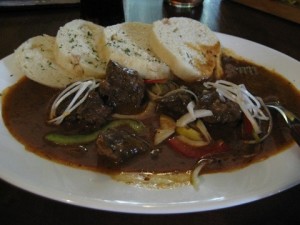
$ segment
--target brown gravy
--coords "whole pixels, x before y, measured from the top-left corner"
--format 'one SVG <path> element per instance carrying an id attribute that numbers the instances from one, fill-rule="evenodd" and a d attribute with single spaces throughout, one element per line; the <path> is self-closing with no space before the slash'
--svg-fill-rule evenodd
<path id="1" fill-rule="evenodd" d="M 159 146 L 160 150 L 159 156 L 154 158 L 149 154 L 144 154 L 117 168 L 111 166 L 104 160 L 98 157 L 93 143 L 85 146 L 83 151 L 81 146 L 67 147 L 54 145 L 43 140 L 46 133 L 57 131 L 57 127 L 49 126 L 45 121 L 47 120 L 49 111 L 49 105 L 53 97 L 59 90 L 43 86 L 26 78 L 24 78 L 8 89 L 3 99 L 2 113 L 5 124 L 13 136 L 24 145 L 26 149 L 48 159 L 72 166 L 109 173 L 116 171 L 133 172 L 152 172 L 156 173 L 169 172 L 184 172 L 192 169 L 197 159 L 187 158 L 169 148 L 166 144 Z M 278 114 L 272 112 L 274 123 L 274 127 L 272 133 L 263 143 L 254 145 L 246 145 L 237 140 L 234 128 L 225 125 L 221 126 L 209 126 L 208 128 L 212 136 L 216 138 L 221 138 L 226 142 L 230 142 L 231 153 L 224 158 L 206 168 L 206 172 L 214 172 L 240 168 L 248 165 L 254 162 L 268 157 L 287 148 L 293 142 L 288 130 L 284 122 Z M 246 61 L 225 57 L 223 59 L 223 66 L 226 78 L 235 83 L 244 83 L 248 89 L 255 95 L 264 98 L 271 96 L 276 96 L 284 106 L 293 111 L 296 115 L 300 115 L 300 92 L 288 81 L 279 75 L 260 66 L 256 66 Z M 142 121 L 150 126 L 153 131 L 156 127 L 157 117 L 153 116 L 152 121 Z M 249 68 L 254 68 L 255 74 L 245 72 Z"/>

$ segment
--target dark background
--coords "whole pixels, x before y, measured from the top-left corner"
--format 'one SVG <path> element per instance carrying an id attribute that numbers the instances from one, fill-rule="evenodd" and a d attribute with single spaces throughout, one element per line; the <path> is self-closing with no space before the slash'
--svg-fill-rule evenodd
<path id="1" fill-rule="evenodd" d="M 79 207 L 47 199 L 28 192 L 13 186 L 0 179 L 0 224 L 24 224 L 28 225 L 39 224 L 71 225 L 82 224 L 121 224 L 125 225 L 144 224 L 170 224 L 175 225 L 180 224 L 231 225 L 235 224 L 252 225 L 273 225 L 300 224 L 300 185 L 272 196 L 246 204 L 229 208 L 204 212 L 167 215 L 144 215 L 109 212 Z M 190 16 L 208 25 L 212 30 L 237 36 L 263 44 L 286 54 L 300 61 L 300 25 L 229 1 L 213 0 L 209 1 L 205 0 L 203 5 L 189 13 L 175 10 L 166 6 L 158 8 L 163 16 L 176 16 L 181 15 Z M 88 15 L 85 9 L 81 12 L 79 5 L 72 5 L 61 7 L 52 6 L 48 7 L 22 8 L 0 8 L 0 59 L 12 53 L 21 43 L 33 36 L 43 34 L 55 35 L 59 27 L 73 19 L 82 17 L 99 23 L 103 25 L 108 25 L 124 21 L 125 17 L 122 8 L 121 1 L 102 1 L 106 5 L 97 12 L 96 4 Z M 150 4 L 152 0 L 145 0 L 144 5 Z M 300 75 L 300 71 L 294 72 Z"/>

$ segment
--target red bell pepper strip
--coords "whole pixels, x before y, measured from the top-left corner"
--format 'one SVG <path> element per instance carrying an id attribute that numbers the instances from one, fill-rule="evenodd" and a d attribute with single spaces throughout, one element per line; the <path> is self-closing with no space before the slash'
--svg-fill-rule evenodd
<path id="1" fill-rule="evenodd" d="M 254 140 L 258 142 L 259 142 L 260 138 L 259 137 L 255 132 L 251 123 L 248 118 L 244 115 L 243 116 L 243 134 L 242 132 L 244 140 Z"/>
<path id="2" fill-rule="evenodd" d="M 223 142 L 225 141 L 220 140 L 213 142 L 205 146 L 199 147 L 192 146 L 185 143 L 175 137 L 172 138 L 168 140 L 168 145 L 174 150 L 182 154 L 187 157 L 194 158 L 200 158 L 206 155 L 221 153 L 225 152 L 229 150 L 229 147 Z"/>
<path id="3" fill-rule="evenodd" d="M 250 122 L 248 118 L 244 115 L 243 116 L 243 130 L 245 135 L 253 137 L 252 136 L 252 135 L 254 131 L 254 130 L 251 123 Z"/>
<path id="4" fill-rule="evenodd" d="M 163 83 L 164 83 L 168 80 L 166 79 L 144 79 L 144 83 L 148 84 Z"/>

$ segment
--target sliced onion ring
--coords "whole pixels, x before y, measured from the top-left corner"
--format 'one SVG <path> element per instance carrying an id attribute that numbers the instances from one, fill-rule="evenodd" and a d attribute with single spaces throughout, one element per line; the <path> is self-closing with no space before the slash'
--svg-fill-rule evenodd
<path id="1" fill-rule="evenodd" d="M 176 121 L 176 126 L 181 127 L 183 127 L 199 118 L 207 117 L 208 116 L 212 116 L 213 114 L 211 110 L 200 109 L 198 110 L 194 110 L 194 116 L 189 113 L 187 113 L 185 114 Z"/>
<path id="2" fill-rule="evenodd" d="M 202 169 L 208 164 L 212 162 L 212 160 L 210 159 L 200 159 L 195 165 L 193 170 L 191 172 L 190 178 L 190 182 L 194 188 L 195 190 L 199 190 L 200 180 L 200 174 Z"/>
<path id="3" fill-rule="evenodd" d="M 53 103 L 51 107 L 50 114 L 50 118 L 48 122 L 51 123 L 58 125 L 62 123 L 65 117 L 66 117 L 80 105 L 86 100 L 90 92 L 97 88 L 99 86 L 99 82 L 93 79 L 89 80 L 78 81 L 73 83 L 65 88 L 57 97 Z M 71 95 L 74 94 L 69 104 L 65 109 L 61 115 L 57 115 L 57 109 L 62 102 Z"/>
<path id="4" fill-rule="evenodd" d="M 150 101 L 146 107 L 144 111 L 138 114 L 132 114 L 128 115 L 124 114 L 120 114 L 116 113 L 112 115 L 113 118 L 122 119 L 132 119 L 141 120 L 147 118 L 152 115 L 152 114 L 155 110 L 155 108 L 156 104 L 152 101 Z"/>

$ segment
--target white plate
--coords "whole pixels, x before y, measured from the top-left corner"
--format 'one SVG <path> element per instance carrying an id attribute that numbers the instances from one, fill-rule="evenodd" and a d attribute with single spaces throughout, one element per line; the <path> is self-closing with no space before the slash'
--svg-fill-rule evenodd
<path id="1" fill-rule="evenodd" d="M 272 195 L 289 188 L 300 183 L 300 150 L 298 146 L 294 145 L 289 149 L 266 160 L 252 165 L 239 171 L 207 175 L 203 176 L 200 190 L 196 191 L 190 186 L 176 188 L 169 190 L 154 190 L 131 186 L 116 182 L 106 175 L 68 167 L 41 158 L 25 150 L 22 145 L 15 141 L 4 126 L 1 115 L 0 122 L 0 177 L 10 183 L 36 194 L 67 203 L 98 209 L 122 212 L 156 214 L 202 211 L 227 207 L 246 203 Z M 274 70 L 285 75 L 300 90 L 300 77 L 296 73 L 300 71 L 300 62 L 270 48 L 239 38 L 222 34 L 217 34 L 223 46 L 231 49 L 245 58 Z M 12 57 L 9 56 L 0 61 L 0 92 L 16 80 L 15 69 L 12 65 Z"/>

